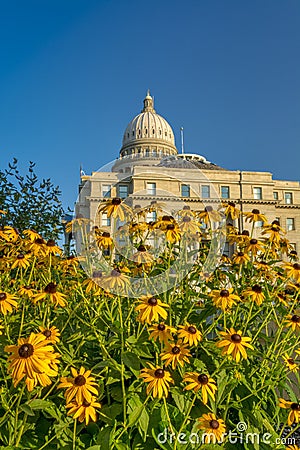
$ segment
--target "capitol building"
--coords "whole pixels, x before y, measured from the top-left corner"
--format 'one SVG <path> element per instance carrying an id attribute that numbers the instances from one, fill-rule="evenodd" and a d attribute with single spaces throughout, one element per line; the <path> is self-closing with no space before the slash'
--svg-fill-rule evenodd
<path id="1" fill-rule="evenodd" d="M 110 227 L 110 219 L 104 214 L 98 213 L 99 204 L 110 197 L 118 197 L 134 208 L 142 208 L 154 202 L 163 203 L 165 207 L 165 213 L 172 215 L 187 205 L 198 212 L 209 205 L 215 208 L 223 201 L 235 203 L 242 213 L 257 209 L 267 217 L 269 222 L 277 219 L 287 232 L 286 236 L 296 250 L 300 250 L 300 182 L 273 179 L 272 173 L 234 170 L 225 169 L 197 154 L 183 152 L 183 144 L 179 152 L 176 146 L 172 128 L 165 118 L 158 114 L 154 108 L 154 100 L 148 91 L 143 103 L 143 110 L 133 118 L 127 126 L 123 135 L 123 142 L 117 159 L 102 171 L 93 172 L 89 175 L 82 174 L 76 213 L 93 220 L 94 225 L 103 228 Z M 250 229 L 242 214 L 235 224 L 240 230 Z M 147 221 L 156 221 L 156 211 L 148 213 Z M 256 222 L 257 233 L 263 223 Z"/>

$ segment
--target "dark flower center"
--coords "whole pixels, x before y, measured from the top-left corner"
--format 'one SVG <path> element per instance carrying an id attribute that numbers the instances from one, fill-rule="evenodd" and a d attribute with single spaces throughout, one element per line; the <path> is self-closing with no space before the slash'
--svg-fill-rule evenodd
<path id="1" fill-rule="evenodd" d="M 252 213 L 257 215 L 261 213 L 260 212 L 258 209 L 254 209 L 253 208 Z"/>
<path id="2" fill-rule="evenodd" d="M 121 276 L 121 272 L 119 270 L 115 269 L 112 270 L 110 275 L 113 277 L 117 277 Z"/>
<path id="3" fill-rule="evenodd" d="M 157 378 L 163 378 L 164 376 L 164 372 L 165 374 L 164 370 L 159 368 L 160 369 L 156 369 L 154 373 L 154 376 Z"/>
<path id="4" fill-rule="evenodd" d="M 157 304 L 157 299 L 155 297 L 151 297 L 148 301 L 148 305 L 152 306 L 156 306 Z"/>
<path id="5" fill-rule="evenodd" d="M 45 338 L 49 338 L 51 335 L 52 334 L 50 330 L 48 329 L 47 329 L 43 331 L 43 334 L 47 337 Z"/>
<path id="6" fill-rule="evenodd" d="M 6 300 L 7 296 L 7 294 L 3 292 L 1 293 L 0 294 L 0 301 L 2 301 Z"/>
<path id="7" fill-rule="evenodd" d="M 97 271 L 93 271 L 92 278 L 101 278 L 102 276 L 102 272 L 99 270 L 95 270 Z"/>
<path id="8" fill-rule="evenodd" d="M 228 205 L 232 207 L 235 207 L 235 203 L 233 202 L 228 202 Z"/>
<path id="9" fill-rule="evenodd" d="M 102 235 L 102 237 L 110 237 L 110 233 L 108 232 L 103 232 Z"/>
<path id="10" fill-rule="evenodd" d="M 141 245 L 136 249 L 140 252 L 145 252 L 146 251 L 146 247 L 143 245 Z"/>
<path id="11" fill-rule="evenodd" d="M 262 293 L 262 287 L 256 284 L 252 287 L 252 291 L 254 291 L 254 292 L 259 294 Z"/>
<path id="12" fill-rule="evenodd" d="M 48 240 L 46 245 L 50 247 L 52 247 L 56 245 L 54 240 L 52 239 L 50 239 Z"/>
<path id="13" fill-rule="evenodd" d="M 291 255 L 296 256 L 297 255 L 297 251 L 293 250 L 290 252 Z"/>
<path id="14" fill-rule="evenodd" d="M 296 315 L 293 315 L 291 319 L 291 321 L 295 323 L 299 323 L 300 321 L 300 316 Z"/>
<path id="15" fill-rule="evenodd" d="M 211 420 L 209 424 L 212 429 L 218 429 L 219 427 L 219 422 L 216 420 Z"/>
<path id="16" fill-rule="evenodd" d="M 175 225 L 173 224 L 168 224 L 167 227 L 168 230 L 174 230 L 175 229 Z"/>
<path id="17" fill-rule="evenodd" d="M 189 326 L 188 328 L 188 332 L 191 334 L 196 334 L 197 330 L 194 326 Z"/>
<path id="18" fill-rule="evenodd" d="M 295 263 L 293 266 L 294 269 L 296 270 L 300 270 L 300 264 L 299 263 Z"/>
<path id="19" fill-rule="evenodd" d="M 17 259 L 19 259 L 20 260 L 25 258 L 24 254 L 21 253 L 17 255 Z"/>
<path id="20" fill-rule="evenodd" d="M 300 409 L 300 404 L 298 403 L 292 403 L 291 405 L 291 409 L 294 410 L 295 410 L 299 411 Z"/>
<path id="21" fill-rule="evenodd" d="M 236 254 L 240 257 L 244 256 L 244 253 L 243 252 L 239 252 Z"/>
<path id="22" fill-rule="evenodd" d="M 162 221 L 168 221 L 173 220 L 173 217 L 172 216 L 168 216 L 166 215 L 162 217 Z"/>
<path id="23" fill-rule="evenodd" d="M 184 216 L 182 220 L 183 220 L 183 222 L 187 223 L 191 221 L 191 218 L 188 216 Z"/>
<path id="24" fill-rule="evenodd" d="M 40 245 L 45 243 L 44 239 L 40 238 L 36 238 L 34 242 L 35 244 L 39 244 Z"/>
<path id="25" fill-rule="evenodd" d="M 280 231 L 279 230 L 278 226 L 274 225 L 271 227 L 271 231 L 276 232 Z"/>
<path id="26" fill-rule="evenodd" d="M 27 358 L 34 354 L 34 348 L 32 344 L 28 343 L 25 344 L 21 345 L 18 351 L 19 356 L 23 358 Z"/>
<path id="27" fill-rule="evenodd" d="M 190 206 L 186 205 L 184 205 L 183 210 L 190 210 Z"/>
<path id="28" fill-rule="evenodd" d="M 223 297 L 229 297 L 229 295 L 230 295 L 228 290 L 226 289 L 224 289 L 220 291 L 220 296 Z"/>
<path id="29" fill-rule="evenodd" d="M 287 358 L 287 362 L 290 364 L 294 364 L 294 359 L 293 358 L 289 358 L 288 360 Z"/>
<path id="30" fill-rule="evenodd" d="M 74 383 L 76 386 L 83 386 L 86 382 L 86 380 L 84 376 L 82 375 L 78 375 L 76 378 L 75 376 Z"/>
<path id="31" fill-rule="evenodd" d="M 232 335 L 231 336 L 231 341 L 234 343 L 240 343 L 242 339 L 241 335 L 240 335 L 236 333 Z"/>
<path id="32" fill-rule="evenodd" d="M 209 212 L 213 211 L 213 208 L 211 206 L 207 206 L 206 208 L 205 206 L 205 212 Z"/>
<path id="33" fill-rule="evenodd" d="M 198 380 L 200 384 L 204 385 L 208 384 L 208 382 L 209 380 L 207 375 L 205 374 L 201 374 L 198 376 Z"/>
<path id="34" fill-rule="evenodd" d="M 257 239 L 251 239 L 250 242 L 251 245 L 256 245 L 258 243 Z"/>
<path id="35" fill-rule="evenodd" d="M 249 236 L 250 234 L 248 230 L 243 230 L 241 234 L 244 236 Z"/>
<path id="36" fill-rule="evenodd" d="M 56 293 L 57 289 L 56 288 L 56 284 L 52 282 L 51 282 L 45 287 L 44 292 L 48 294 L 52 294 Z"/>
<path id="37" fill-rule="evenodd" d="M 166 328 L 167 327 L 163 324 L 159 324 L 157 327 L 158 331 L 164 331 Z"/>
<path id="38" fill-rule="evenodd" d="M 280 226 L 280 222 L 278 220 L 274 220 L 273 222 L 272 220 L 272 225 L 275 225 Z"/>
<path id="39" fill-rule="evenodd" d="M 112 201 L 112 205 L 116 205 L 114 206 L 120 205 L 122 201 L 121 200 L 120 198 L 113 198 Z"/>
<path id="40" fill-rule="evenodd" d="M 175 355 L 180 353 L 180 347 L 176 346 L 175 345 L 172 349 L 172 353 Z"/>
<path id="41" fill-rule="evenodd" d="M 82 401 L 82 406 L 87 407 L 88 407 L 92 404 L 88 402 L 84 399 L 83 403 Z"/>

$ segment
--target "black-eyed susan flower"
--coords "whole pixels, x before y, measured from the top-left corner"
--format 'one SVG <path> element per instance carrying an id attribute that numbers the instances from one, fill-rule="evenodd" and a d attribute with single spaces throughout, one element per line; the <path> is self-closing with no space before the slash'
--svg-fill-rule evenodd
<path id="1" fill-rule="evenodd" d="M 158 366 L 154 366 L 153 364 L 149 363 L 148 364 L 150 368 L 145 368 L 141 370 L 140 376 L 146 384 L 148 383 L 146 390 L 147 395 L 152 394 L 154 398 L 159 397 L 157 398 L 168 397 L 169 384 L 174 382 L 169 372 L 162 368 Z"/>
<path id="2" fill-rule="evenodd" d="M 207 404 L 209 395 L 215 401 L 215 393 L 217 389 L 216 383 L 208 374 L 202 373 L 193 372 L 189 372 L 184 375 L 183 382 L 190 383 L 183 389 L 188 390 L 192 390 L 196 393 L 201 389 L 203 404 Z"/>
<path id="3" fill-rule="evenodd" d="M 249 337 L 243 337 L 240 330 L 236 331 L 232 328 L 231 328 L 225 332 L 219 332 L 223 337 L 223 339 L 215 344 L 218 348 L 222 348 L 222 355 L 230 355 L 237 362 L 239 362 L 241 358 L 247 359 L 247 355 L 246 348 L 252 349 L 253 351 L 253 346 L 249 343 L 252 339 Z"/>
<path id="4" fill-rule="evenodd" d="M 137 249 L 137 252 L 132 255 L 131 259 L 137 263 L 138 264 L 149 264 L 153 263 L 154 259 L 154 257 L 147 249 L 144 245 L 139 245 Z"/>
<path id="5" fill-rule="evenodd" d="M 300 330 L 300 315 L 296 314 L 290 314 L 286 316 L 286 320 L 284 322 L 286 327 L 291 327 L 294 332 L 296 331 L 299 332 Z"/>
<path id="6" fill-rule="evenodd" d="M 23 234 L 32 242 L 36 241 L 34 240 L 42 237 L 41 236 L 41 235 L 34 230 L 28 229 L 27 229 L 23 231 Z"/>
<path id="7" fill-rule="evenodd" d="M 241 211 L 236 207 L 235 203 L 231 202 L 225 202 L 224 201 L 223 206 L 225 209 L 224 213 L 227 218 L 231 218 L 233 220 L 238 219 L 240 215 Z"/>
<path id="8" fill-rule="evenodd" d="M 167 225 L 165 231 L 166 240 L 171 243 L 175 243 L 179 241 L 181 238 L 181 231 L 178 225 L 174 223 L 171 223 Z"/>
<path id="9" fill-rule="evenodd" d="M 130 216 L 132 215 L 132 211 L 130 207 L 123 202 L 120 198 L 113 198 L 109 200 L 108 200 L 99 206 L 98 211 L 102 213 L 106 213 L 108 218 L 113 217 L 111 218 L 117 219 L 117 218 L 121 221 L 125 220 L 126 216 Z"/>
<path id="10" fill-rule="evenodd" d="M 67 405 L 75 398 L 75 400 L 78 404 L 82 404 L 85 399 L 89 404 L 92 400 L 92 394 L 98 396 L 98 391 L 96 388 L 97 384 L 94 377 L 91 376 L 91 370 L 86 370 L 82 365 L 78 372 L 75 368 L 71 367 L 71 371 L 72 377 L 61 377 L 60 383 L 57 388 L 66 388 L 65 395 Z"/>
<path id="11" fill-rule="evenodd" d="M 54 326 L 48 328 L 41 326 L 39 326 L 39 328 L 41 332 L 46 338 L 46 340 L 54 344 L 59 342 L 60 340 L 59 335 L 60 337 L 60 333 L 58 329 Z"/>
<path id="12" fill-rule="evenodd" d="M 162 353 L 160 355 L 162 360 L 165 361 L 165 365 L 167 366 L 171 364 L 173 370 L 176 369 L 177 363 L 181 366 L 183 366 L 185 362 L 189 362 L 189 358 L 191 355 L 188 349 L 187 350 L 187 345 L 185 344 L 180 340 L 176 343 L 168 343 L 166 347 Z"/>
<path id="13" fill-rule="evenodd" d="M 12 353 L 8 358 L 9 363 L 8 370 L 11 374 L 13 378 L 15 387 L 21 380 L 24 376 L 28 377 L 27 383 L 28 390 L 32 390 L 35 385 L 39 383 L 43 386 L 45 386 L 51 383 L 49 376 L 54 376 L 58 373 L 51 364 L 53 361 L 57 362 L 58 353 L 54 353 L 54 348 L 44 335 L 40 334 L 31 333 L 29 338 L 22 338 L 18 339 L 18 345 L 9 345 L 5 347 L 4 351 Z"/>
<path id="14" fill-rule="evenodd" d="M 43 238 L 39 237 L 38 237 L 34 239 L 34 240 L 30 245 L 29 247 L 31 252 L 36 256 L 45 256 L 46 252 L 46 242 Z"/>
<path id="15" fill-rule="evenodd" d="M 167 346 L 168 342 L 173 340 L 172 334 L 174 334 L 177 332 L 176 328 L 170 326 L 164 323 L 158 323 L 160 324 L 155 324 L 150 327 L 149 327 L 148 331 L 152 331 L 151 332 L 149 336 L 149 340 L 153 338 L 154 341 L 159 340 L 159 342 L 163 343 Z"/>
<path id="16" fill-rule="evenodd" d="M 91 278 L 89 278 L 82 283 L 83 286 L 85 286 L 86 293 L 95 292 L 100 293 L 101 291 L 99 288 L 99 284 L 101 283 L 102 275 L 103 277 L 102 271 L 98 270 L 94 270 L 96 271 L 93 271 Z"/>
<path id="17" fill-rule="evenodd" d="M 246 218 L 246 221 L 249 221 L 250 223 L 261 222 L 266 223 L 267 221 L 267 220 L 264 214 L 260 213 L 261 212 L 257 209 L 253 209 L 251 212 L 247 212 L 243 213 Z"/>
<path id="18" fill-rule="evenodd" d="M 243 252 L 238 252 L 232 256 L 232 260 L 234 264 L 240 265 L 247 264 L 250 260 L 250 258 L 248 254 Z"/>
<path id="19" fill-rule="evenodd" d="M 299 367 L 298 366 L 294 359 L 287 354 L 286 354 L 284 355 L 283 356 L 283 360 L 285 364 L 287 369 L 292 372 L 297 372 Z"/>
<path id="20" fill-rule="evenodd" d="M 257 284 L 255 284 L 250 288 L 245 290 L 243 293 L 244 296 L 249 298 L 253 301 L 259 306 L 262 304 L 265 299 L 265 295 L 264 294 L 261 286 Z"/>
<path id="21" fill-rule="evenodd" d="M 165 231 L 168 225 L 175 224 L 176 224 L 176 221 L 173 216 L 164 215 L 164 216 L 158 218 L 158 219 L 154 225 L 153 226 L 154 229 L 158 228 L 162 230 L 163 231 Z"/>
<path id="22" fill-rule="evenodd" d="M 24 296 L 28 298 L 32 298 L 34 295 L 33 285 L 24 285 L 26 286 L 21 286 L 18 291 L 20 296 Z"/>
<path id="23" fill-rule="evenodd" d="M 168 308 L 169 306 L 168 304 L 161 302 L 161 300 L 155 297 L 141 297 L 140 304 L 136 306 L 135 311 L 139 312 L 137 319 L 139 322 L 151 324 L 153 322 L 157 322 L 160 320 L 160 316 L 164 320 L 166 320 L 168 313 L 164 308 Z"/>
<path id="24" fill-rule="evenodd" d="M 240 301 L 240 297 L 238 295 L 234 294 L 233 293 L 234 289 L 233 288 L 229 288 L 227 289 L 215 290 L 211 291 L 209 295 L 213 298 L 212 299 L 213 302 L 216 307 L 221 309 L 224 311 L 231 308 L 232 306 L 236 304 L 236 302 Z"/>
<path id="25" fill-rule="evenodd" d="M 284 266 L 285 271 L 288 278 L 292 278 L 296 283 L 300 282 L 300 263 L 296 262 L 297 263 L 285 263 Z"/>
<path id="26" fill-rule="evenodd" d="M 12 269 L 17 268 L 21 268 L 26 269 L 30 264 L 30 255 L 26 255 L 22 253 L 19 253 L 14 260 L 11 266 Z"/>
<path id="27" fill-rule="evenodd" d="M 12 243 L 16 243 L 19 237 L 19 234 L 15 228 L 8 226 L 4 226 L 2 230 L 1 231 L 1 237 L 3 237 L 7 242 Z"/>
<path id="28" fill-rule="evenodd" d="M 194 234 L 199 233 L 201 230 L 199 223 L 194 220 L 193 219 L 192 217 L 188 215 L 184 215 L 178 224 L 179 227 L 181 232 L 185 233 L 189 233 Z"/>
<path id="29" fill-rule="evenodd" d="M 210 206 L 206 206 L 203 211 L 197 214 L 199 220 L 206 224 L 207 226 L 210 225 L 211 222 L 216 222 L 214 223 L 220 222 L 222 218 L 222 214 L 215 210 Z"/>
<path id="30" fill-rule="evenodd" d="M 178 337 L 181 339 L 184 344 L 188 344 L 189 346 L 198 345 L 202 338 L 202 336 L 201 332 L 197 329 L 195 325 L 187 324 L 183 326 L 178 326 L 179 330 L 178 331 Z"/>
<path id="31" fill-rule="evenodd" d="M 286 450 L 300 450 L 300 447 L 296 445 L 290 445 L 286 447 Z"/>
<path id="32" fill-rule="evenodd" d="M 258 253 L 263 251 L 264 249 L 264 244 L 260 241 L 254 238 L 252 238 L 247 245 L 245 250 L 248 252 L 249 252 L 254 256 L 256 256 Z"/>
<path id="33" fill-rule="evenodd" d="M 95 238 L 97 244 L 100 249 L 106 249 L 111 247 L 113 243 L 113 240 L 109 232 L 104 232 L 101 234 L 97 234 Z"/>
<path id="34" fill-rule="evenodd" d="M 101 286 L 108 291 L 116 289 L 119 290 L 124 291 L 128 285 L 130 281 L 128 277 L 125 273 L 123 273 L 118 269 L 113 269 L 109 275 L 103 276 L 102 280 L 101 281 Z"/>
<path id="35" fill-rule="evenodd" d="M 8 311 L 10 314 L 13 310 L 13 308 L 17 308 L 18 304 L 15 296 L 6 292 L 0 292 L 0 310 L 3 315 L 6 315 Z"/>
<path id="36" fill-rule="evenodd" d="M 279 222 L 276 220 L 269 224 L 264 224 L 262 232 L 262 235 L 267 235 L 268 239 L 268 241 L 273 243 L 277 245 L 278 246 L 279 245 L 281 240 L 282 234 L 285 234 L 285 230 L 281 227 Z"/>
<path id="37" fill-rule="evenodd" d="M 207 414 L 203 414 L 198 420 L 199 421 L 198 428 L 205 431 L 205 435 L 204 442 L 208 444 L 215 444 L 219 442 L 223 442 L 224 438 L 224 435 L 226 431 L 226 427 L 224 422 L 222 419 L 218 419 L 212 412 Z"/>
<path id="38" fill-rule="evenodd" d="M 35 294 L 32 299 L 34 303 L 35 303 L 48 297 L 55 306 L 61 305 L 59 306 L 64 307 L 66 304 L 66 295 L 61 293 L 57 291 L 57 285 L 53 282 L 51 282 L 45 287 L 43 292 L 38 294 Z"/>
<path id="39" fill-rule="evenodd" d="M 55 242 L 53 239 L 49 239 L 46 243 L 45 248 L 44 246 L 45 254 L 48 255 L 57 255 L 55 254 L 61 255 L 62 253 L 62 251 L 58 245 L 57 246 Z"/>
<path id="40" fill-rule="evenodd" d="M 73 415 L 73 418 L 76 419 L 78 418 L 79 422 L 85 422 L 86 426 L 91 421 L 96 422 L 97 418 L 96 412 L 96 408 L 101 408 L 101 404 L 97 400 L 95 396 L 91 396 L 91 401 L 83 400 L 83 402 L 79 403 L 75 400 L 65 406 L 70 409 L 66 415 Z"/>
<path id="41" fill-rule="evenodd" d="M 295 402 L 286 401 L 285 399 L 281 398 L 279 398 L 279 406 L 282 408 L 291 410 L 290 411 L 288 417 L 288 424 L 289 426 L 293 424 L 294 423 L 299 423 L 300 419 L 300 404 Z"/>

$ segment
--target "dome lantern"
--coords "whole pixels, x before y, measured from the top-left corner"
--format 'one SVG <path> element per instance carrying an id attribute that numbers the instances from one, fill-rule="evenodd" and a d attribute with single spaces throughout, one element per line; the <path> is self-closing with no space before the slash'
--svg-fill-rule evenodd
<path id="1" fill-rule="evenodd" d="M 150 94 L 150 90 L 148 88 L 147 94 L 143 102 L 144 102 L 144 107 L 142 111 L 141 111 L 142 113 L 150 111 L 151 112 L 155 113 L 154 106 L 154 101 Z"/>

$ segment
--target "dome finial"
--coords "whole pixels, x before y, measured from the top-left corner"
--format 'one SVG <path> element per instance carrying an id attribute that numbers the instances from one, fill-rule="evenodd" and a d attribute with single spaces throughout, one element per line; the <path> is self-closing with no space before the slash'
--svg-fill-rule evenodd
<path id="1" fill-rule="evenodd" d="M 148 89 L 147 92 L 147 94 L 143 102 L 144 102 L 144 107 L 142 111 L 143 112 L 151 112 L 155 113 L 154 107 L 154 103 L 153 99 L 150 94 L 150 89 Z"/>

